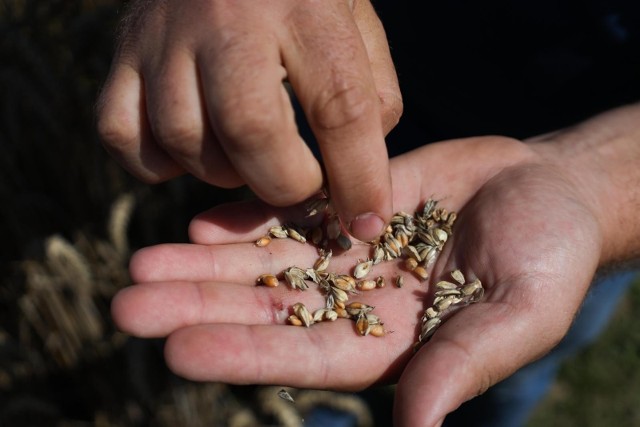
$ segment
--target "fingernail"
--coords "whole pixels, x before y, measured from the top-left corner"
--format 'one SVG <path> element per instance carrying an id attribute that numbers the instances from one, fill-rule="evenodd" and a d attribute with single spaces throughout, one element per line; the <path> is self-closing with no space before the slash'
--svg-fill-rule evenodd
<path id="1" fill-rule="evenodd" d="M 375 239 L 380 236 L 385 225 L 384 221 L 376 213 L 366 213 L 357 216 L 350 224 L 349 229 L 352 236 L 362 241 L 367 242 Z"/>

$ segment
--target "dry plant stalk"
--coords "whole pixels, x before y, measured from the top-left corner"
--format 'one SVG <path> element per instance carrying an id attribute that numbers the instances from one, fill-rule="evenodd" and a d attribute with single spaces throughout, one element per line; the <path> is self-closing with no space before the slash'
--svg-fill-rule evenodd
<path id="1" fill-rule="evenodd" d="M 17 298 L 22 315 L 23 333 L 20 340 L 26 342 L 38 337 L 48 357 L 40 357 L 44 366 L 32 366 L 34 371 L 46 369 L 45 361 L 53 361 L 56 366 L 68 369 L 74 367 L 82 358 L 106 354 L 122 344 L 124 335 L 117 332 L 108 333 L 110 326 L 104 314 L 103 298 L 112 296 L 117 290 L 128 282 L 128 274 L 123 256 L 128 253 L 126 234 L 127 223 L 134 201 L 127 195 L 123 195 L 113 206 L 109 223 L 111 241 L 92 239 L 80 233 L 73 243 L 59 235 L 53 235 L 43 241 L 44 259 L 39 261 L 27 260 L 20 264 L 24 274 L 26 292 Z"/>
<path id="2" fill-rule="evenodd" d="M 272 238 L 283 239 L 290 238 L 301 243 L 310 242 L 318 248 L 319 257 L 312 267 L 306 268 L 291 266 L 282 272 L 286 283 L 293 289 L 307 290 L 312 281 L 325 296 L 325 306 L 311 311 L 301 303 L 295 303 L 288 321 L 292 325 L 309 327 L 315 323 L 345 318 L 355 320 L 357 332 L 361 335 L 385 336 L 386 331 L 380 318 L 372 312 L 374 307 L 358 302 L 348 302 L 353 295 L 385 286 L 384 278 L 380 275 L 375 279 L 366 279 L 375 267 L 382 262 L 403 258 L 405 269 L 413 273 L 418 280 L 425 281 L 429 278 L 428 270 L 434 263 L 452 234 L 457 214 L 437 207 L 438 202 L 433 199 L 427 200 L 422 209 L 413 215 L 403 212 L 395 213 L 381 237 L 370 243 L 371 253 L 367 259 L 358 261 L 351 274 L 328 271 L 332 255 L 329 242 L 333 242 L 347 251 L 351 246 L 350 240 L 342 231 L 339 219 L 327 197 L 321 197 L 307 203 L 308 216 L 324 214 L 323 227 L 306 230 L 294 224 L 270 227 L 267 234 L 256 241 L 256 246 L 265 247 L 270 243 Z M 462 273 L 458 269 L 451 274 L 456 284 L 442 281 L 437 284 L 433 305 L 426 310 L 422 317 L 421 331 L 416 346 L 430 338 L 441 323 L 444 315 L 454 308 L 477 302 L 483 297 L 483 289 L 479 279 L 467 284 Z M 279 285 L 276 275 L 264 274 L 257 278 L 257 283 L 271 287 Z M 404 277 L 398 274 L 393 282 L 398 289 L 403 287 Z"/>
<path id="3" fill-rule="evenodd" d="M 278 425 L 284 427 L 303 427 L 304 423 L 302 416 L 296 407 L 293 403 L 280 397 L 283 388 L 279 387 L 262 387 L 258 394 L 258 400 L 263 412 L 271 416 L 278 421 Z M 286 389 L 287 393 L 291 394 L 291 389 Z"/>
<path id="4" fill-rule="evenodd" d="M 128 193 L 119 196 L 113 204 L 112 203 L 108 224 L 108 230 L 110 242 L 122 261 L 128 258 L 129 252 L 129 243 L 127 233 L 129 223 L 131 215 L 135 206 L 135 199 L 132 194 Z"/>
<path id="5" fill-rule="evenodd" d="M 313 390 L 298 390 L 288 387 L 264 386 L 258 393 L 258 399 L 261 411 L 275 418 L 279 426 L 300 427 L 304 426 L 304 417 L 317 407 L 325 407 L 335 409 L 351 415 L 355 418 L 357 427 L 370 427 L 374 425 L 371 412 L 367 404 L 362 398 L 352 394 L 329 391 Z"/>

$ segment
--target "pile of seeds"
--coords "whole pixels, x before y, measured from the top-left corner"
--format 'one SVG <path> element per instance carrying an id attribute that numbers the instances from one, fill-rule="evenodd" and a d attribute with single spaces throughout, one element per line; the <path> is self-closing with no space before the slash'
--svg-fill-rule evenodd
<path id="1" fill-rule="evenodd" d="M 367 278 L 374 266 L 384 261 L 391 261 L 399 258 L 404 259 L 404 267 L 422 281 L 429 279 L 428 269 L 435 261 L 451 235 L 457 214 L 437 207 L 437 201 L 429 198 L 422 210 L 413 215 L 403 212 L 396 213 L 380 238 L 371 243 L 371 254 L 367 259 L 361 260 L 355 265 L 352 274 L 341 274 L 328 271 L 332 253 L 330 242 L 334 242 L 345 251 L 351 248 L 351 241 L 342 231 L 339 219 L 327 198 L 319 198 L 307 203 L 308 216 L 324 214 L 323 225 L 307 231 L 293 223 L 271 227 L 266 235 L 256 241 L 257 246 L 266 246 L 274 238 L 290 238 L 302 243 L 311 242 L 318 248 L 319 257 L 312 267 L 306 268 L 291 266 L 282 272 L 282 277 L 292 289 L 308 290 L 308 281 L 314 282 L 325 297 L 325 305 L 311 312 L 303 303 L 296 303 L 292 308 L 293 313 L 288 319 L 289 324 L 310 327 L 313 323 L 348 318 L 356 321 L 356 329 L 360 335 L 382 336 L 386 333 L 381 319 L 372 312 L 375 307 L 359 302 L 349 302 L 350 296 L 385 286 L 385 277 Z M 437 284 L 433 305 L 423 313 L 421 331 L 417 344 L 424 342 L 433 334 L 442 321 L 442 317 L 455 306 L 465 305 L 479 301 L 483 294 L 482 284 L 477 279 L 467 284 L 461 272 L 457 270 L 451 274 L 456 283 L 442 281 Z M 280 281 L 274 274 L 263 274 L 256 279 L 259 284 L 275 288 Z M 404 280 L 402 275 L 397 275 L 394 281 L 397 288 L 402 287 Z"/>
<path id="2" fill-rule="evenodd" d="M 451 282 L 444 280 L 437 283 L 434 301 L 432 306 L 426 309 L 422 317 L 421 330 L 417 345 L 427 340 L 435 331 L 442 321 L 442 317 L 457 306 L 478 302 L 484 294 L 484 290 L 481 284 L 480 280 L 476 279 L 468 283 L 460 270 L 455 270 L 450 274 L 455 282 Z"/>

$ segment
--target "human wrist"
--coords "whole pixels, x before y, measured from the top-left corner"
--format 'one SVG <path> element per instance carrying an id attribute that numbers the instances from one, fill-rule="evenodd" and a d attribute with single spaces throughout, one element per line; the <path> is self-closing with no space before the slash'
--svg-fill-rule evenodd
<path id="1" fill-rule="evenodd" d="M 640 257 L 640 224 L 637 219 L 637 213 L 640 206 L 640 133 L 640 104 L 614 109 L 575 126 L 528 140 L 527 144 L 548 164 L 555 166 L 575 188 L 576 196 L 590 211 L 598 221 L 603 238 L 600 261 L 600 267 Z"/>

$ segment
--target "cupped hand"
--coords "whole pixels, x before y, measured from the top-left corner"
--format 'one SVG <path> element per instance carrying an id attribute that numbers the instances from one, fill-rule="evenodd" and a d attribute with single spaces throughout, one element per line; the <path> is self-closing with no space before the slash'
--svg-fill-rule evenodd
<path id="1" fill-rule="evenodd" d="M 268 2 L 215 0 L 140 0 L 133 2 L 121 28 L 118 46 L 110 74 L 97 104 L 98 130 L 107 148 L 131 173 L 148 182 L 159 182 L 186 172 L 214 185 L 232 187 L 246 184 L 263 200 L 272 205 L 287 206 L 303 201 L 327 184 L 342 221 L 355 237 L 368 240 L 377 235 L 392 212 L 391 187 L 384 135 L 394 127 L 402 111 L 401 96 L 383 28 L 368 0 L 344 0 L 318 1 L 281 0 Z M 324 183 L 322 168 L 299 134 L 284 79 L 289 82 L 318 141 L 328 181 Z"/>
<path id="2" fill-rule="evenodd" d="M 141 250 L 132 258 L 131 271 L 136 285 L 121 291 L 113 301 L 113 317 L 122 330 L 141 337 L 168 337 L 165 351 L 167 363 L 177 373 L 191 379 L 244 383 L 282 384 L 308 388 L 360 389 L 379 382 L 398 381 L 394 414 L 398 426 L 438 425 L 448 412 L 549 350 L 565 334 L 585 294 L 599 261 L 602 238 L 599 224 L 586 197 L 549 156 L 540 155 L 539 149 L 507 138 L 485 137 L 450 141 L 430 145 L 391 160 L 395 210 L 414 211 L 430 196 L 440 200 L 440 206 L 459 213 L 453 234 L 432 270 L 429 283 L 420 282 L 394 261 L 376 265 L 370 276 L 385 275 L 388 283 L 399 273 L 406 278 L 402 289 L 390 285 L 351 298 L 374 306 L 389 333 L 380 338 L 357 335 L 352 321 L 321 322 L 308 328 L 285 325 L 291 305 L 299 301 L 311 308 L 321 307 L 325 300 L 317 290 L 293 291 L 282 285 L 274 289 L 255 285 L 255 278 L 262 273 L 276 273 L 292 265 L 310 267 L 317 257 L 315 248 L 290 240 L 276 240 L 262 249 L 252 244 L 270 225 L 302 219 L 303 211 L 271 209 L 257 201 L 218 207 L 195 218 L 190 229 L 193 245 L 162 245 Z M 459 268 L 467 278 L 480 278 L 486 290 L 482 301 L 454 312 L 417 353 L 413 352 L 422 313 L 431 302 L 430 285 Z M 368 246 L 356 243 L 352 249 L 334 257 L 328 270 L 347 273 L 359 259 L 369 255 Z"/>

